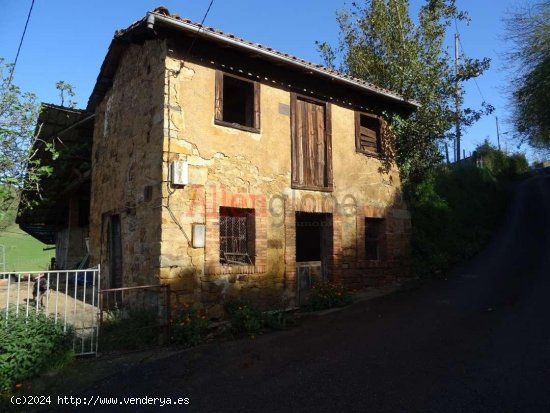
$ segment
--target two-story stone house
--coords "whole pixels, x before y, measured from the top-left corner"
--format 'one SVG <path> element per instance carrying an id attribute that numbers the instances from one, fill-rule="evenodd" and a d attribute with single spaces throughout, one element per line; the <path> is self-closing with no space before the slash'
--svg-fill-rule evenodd
<path id="1" fill-rule="evenodd" d="M 221 300 L 240 295 L 266 304 L 295 305 L 303 298 L 312 278 L 321 277 L 356 289 L 386 283 L 405 273 L 411 220 L 401 197 L 399 174 L 395 165 L 385 167 L 384 157 L 391 148 L 391 131 L 381 117 L 382 110 L 409 114 L 417 105 L 381 88 L 329 69 L 169 14 L 161 7 L 114 36 L 86 110 L 96 115 L 93 139 L 90 220 L 91 264 L 102 264 L 104 288 L 168 282 L 180 301 L 203 304 L 212 314 L 218 311 Z"/>

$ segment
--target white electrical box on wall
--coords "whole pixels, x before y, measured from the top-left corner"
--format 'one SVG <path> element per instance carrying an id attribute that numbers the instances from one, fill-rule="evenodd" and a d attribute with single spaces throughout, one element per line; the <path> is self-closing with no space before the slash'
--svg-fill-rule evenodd
<path id="1" fill-rule="evenodd" d="M 192 226 L 192 247 L 195 248 L 204 248 L 205 246 L 205 224 L 199 223 L 193 223 Z"/>
<path id="2" fill-rule="evenodd" d="M 181 186 L 188 185 L 188 162 L 183 160 L 175 160 L 177 161 L 172 161 L 170 169 L 170 181 L 172 185 L 176 185 Z"/>

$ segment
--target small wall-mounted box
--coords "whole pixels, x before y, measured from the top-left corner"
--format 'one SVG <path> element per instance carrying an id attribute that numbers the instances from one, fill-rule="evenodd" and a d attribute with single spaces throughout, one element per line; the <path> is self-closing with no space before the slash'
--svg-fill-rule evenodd
<path id="1" fill-rule="evenodd" d="M 205 246 L 205 224 L 199 223 L 193 223 L 192 226 L 192 247 L 195 248 L 204 248 Z"/>
<path id="2" fill-rule="evenodd" d="M 179 186 L 183 186 L 188 185 L 189 180 L 188 175 L 188 162 L 183 160 L 176 160 L 171 162 L 170 169 L 170 181 L 172 185 Z"/>

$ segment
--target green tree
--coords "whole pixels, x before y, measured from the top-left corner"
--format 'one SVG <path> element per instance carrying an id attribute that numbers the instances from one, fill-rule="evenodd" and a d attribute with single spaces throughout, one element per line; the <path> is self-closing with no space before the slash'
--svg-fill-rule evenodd
<path id="1" fill-rule="evenodd" d="M 461 63 L 456 73 L 453 60 L 445 46 L 445 35 L 454 20 L 467 20 L 469 16 L 457 9 L 454 0 L 427 0 L 420 10 L 416 24 L 410 16 L 408 0 L 364 0 L 352 2 L 351 7 L 337 12 L 337 20 L 341 31 L 339 45 L 335 48 L 325 43 L 318 43 L 319 49 L 327 65 L 368 81 L 396 92 L 408 99 L 417 101 L 422 105 L 410 118 L 404 119 L 394 114 L 384 114 L 393 126 L 396 136 L 396 159 L 404 179 L 413 182 L 419 182 L 428 170 L 441 161 L 439 146 L 442 141 L 455 138 L 454 126 L 458 115 L 461 127 L 467 127 L 485 113 L 492 111 L 492 107 L 486 104 L 479 110 L 464 107 L 458 114 L 455 109 L 456 98 L 462 104 L 461 82 L 480 75 L 489 65 L 489 59 L 478 60 L 461 56 Z"/>
<path id="2" fill-rule="evenodd" d="M 24 92 L 10 81 L 10 74 L 13 66 L 5 63 L 0 57 L 0 224 L 5 226 L 16 208 L 19 201 L 19 196 L 23 188 L 29 191 L 39 191 L 40 178 L 51 173 L 51 167 L 41 166 L 39 160 L 35 159 L 33 151 L 33 146 L 40 131 L 40 126 L 36 127 L 36 121 L 39 109 L 35 95 L 28 92 Z M 55 156 L 53 147 L 46 145 L 47 149 Z"/>
<path id="3" fill-rule="evenodd" d="M 540 149 L 550 149 L 550 96 L 548 92 L 550 88 L 550 2 L 546 1 L 527 6 L 523 9 L 514 13 L 505 20 L 508 39 L 512 41 L 513 47 L 508 54 L 508 59 L 514 69 L 515 76 L 512 83 L 511 96 L 514 109 L 512 120 L 517 131 L 524 141 L 528 142 L 532 147 Z"/>
<path id="4" fill-rule="evenodd" d="M 75 96 L 75 94 L 74 89 L 72 85 L 61 80 L 56 83 L 56 88 L 59 92 L 61 101 L 61 106 L 65 106 L 65 95 L 66 93 L 68 99 L 67 106 L 67 107 L 71 108 L 75 108 L 76 106 L 76 102 L 70 99 Z"/>

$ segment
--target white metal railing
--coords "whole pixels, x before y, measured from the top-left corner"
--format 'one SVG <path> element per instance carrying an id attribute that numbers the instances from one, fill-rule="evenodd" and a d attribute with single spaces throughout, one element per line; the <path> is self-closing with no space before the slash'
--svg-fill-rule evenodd
<path id="1" fill-rule="evenodd" d="M 4 302 L 5 318 L 9 317 L 12 310 L 19 317 L 23 312 L 26 318 L 32 309 L 50 316 L 55 323 L 62 324 L 65 331 L 71 327 L 75 329 L 75 340 L 72 347 L 77 355 L 87 355 L 97 353 L 99 326 L 99 303 L 100 271 L 99 266 L 97 268 L 73 270 L 33 271 L 29 272 L 0 272 L 0 297 L 0 305 Z"/>

